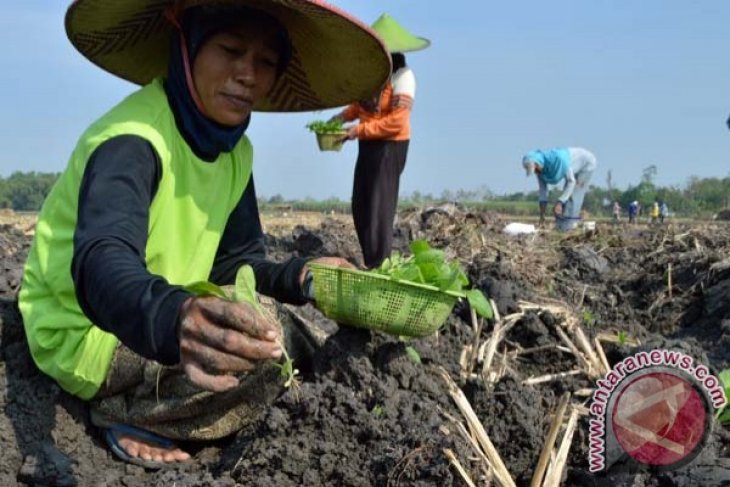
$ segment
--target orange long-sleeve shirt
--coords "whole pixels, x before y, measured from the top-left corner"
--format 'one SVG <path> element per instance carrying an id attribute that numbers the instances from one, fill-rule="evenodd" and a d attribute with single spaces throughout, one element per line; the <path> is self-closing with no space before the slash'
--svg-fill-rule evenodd
<path id="1" fill-rule="evenodd" d="M 381 94 L 378 112 L 367 111 L 360 103 L 354 103 L 348 106 L 340 115 L 343 120 L 347 122 L 359 119 L 357 127 L 357 137 L 361 140 L 382 140 L 401 141 L 410 139 L 410 121 L 411 103 L 407 103 L 405 107 L 400 103 L 394 103 L 393 87 L 391 82 L 389 81 Z M 400 97 L 407 97 L 407 95 L 396 95 Z"/>

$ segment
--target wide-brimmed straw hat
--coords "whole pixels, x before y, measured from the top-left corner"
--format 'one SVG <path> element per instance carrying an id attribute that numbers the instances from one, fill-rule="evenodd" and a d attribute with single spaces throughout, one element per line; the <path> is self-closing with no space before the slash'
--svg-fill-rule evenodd
<path id="1" fill-rule="evenodd" d="M 185 1 L 163 0 L 75 0 L 68 9 L 65 20 L 66 32 L 73 45 L 88 59 L 103 69 L 133 83 L 144 85 L 157 77 L 166 75 L 170 45 L 170 37 L 175 29 L 165 16 L 173 9 L 179 10 L 198 5 L 240 5 L 261 10 L 277 18 L 287 31 L 292 44 L 292 57 L 267 97 L 253 106 L 256 111 L 300 111 L 317 110 L 345 105 L 353 100 L 366 98 L 381 88 L 390 75 L 391 67 L 388 52 L 379 37 L 365 24 L 337 8 L 319 0 L 189 0 Z"/>
<path id="2" fill-rule="evenodd" d="M 381 38 L 391 53 L 400 53 L 421 50 L 430 46 L 430 40 L 416 36 L 403 27 L 392 17 L 385 12 L 372 24 L 372 28 Z"/>

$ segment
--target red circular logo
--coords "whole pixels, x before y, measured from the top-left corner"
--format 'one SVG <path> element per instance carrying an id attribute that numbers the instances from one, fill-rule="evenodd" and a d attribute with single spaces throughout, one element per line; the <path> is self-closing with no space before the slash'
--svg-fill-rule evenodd
<path id="1" fill-rule="evenodd" d="M 639 377 L 626 385 L 615 402 L 612 413 L 613 434 L 620 445 L 632 458 L 641 463 L 656 466 L 668 466 L 676 463 L 699 451 L 709 424 L 704 400 L 700 392 L 687 380 L 677 375 L 661 372 L 653 372 Z"/>

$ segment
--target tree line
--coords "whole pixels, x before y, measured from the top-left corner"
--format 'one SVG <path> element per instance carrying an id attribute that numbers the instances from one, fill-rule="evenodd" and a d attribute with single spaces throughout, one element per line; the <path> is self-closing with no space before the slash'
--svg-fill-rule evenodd
<path id="1" fill-rule="evenodd" d="M 730 175 L 723 178 L 708 178 L 690 177 L 682 186 L 660 186 L 656 184 L 657 168 L 652 165 L 644 169 L 640 181 L 623 189 L 613 187 L 609 170 L 606 186 L 591 185 L 584 202 L 584 209 L 591 214 L 609 214 L 613 201 L 618 201 L 624 210 L 633 201 L 637 201 L 646 208 L 656 200 L 667 203 L 672 213 L 685 216 L 710 216 L 724 208 L 730 207 Z M 527 214 L 536 212 L 537 191 L 497 195 L 484 186 L 473 190 L 445 190 L 439 196 L 417 191 L 401 197 L 399 207 L 409 207 L 441 204 L 448 202 L 457 202 L 481 208 L 513 214 Z M 0 208 L 10 208 L 16 211 L 38 211 L 60 173 L 16 172 L 6 178 L 0 177 Z M 334 197 L 321 200 L 306 198 L 302 200 L 287 200 L 279 194 L 269 197 L 259 197 L 259 204 L 262 209 L 285 206 L 300 210 L 321 211 L 349 211 L 349 202 Z M 554 201 L 561 192 L 560 187 L 551 189 L 550 199 Z"/>
<path id="2" fill-rule="evenodd" d="M 0 177 L 0 208 L 8 208 L 18 211 L 39 211 L 43 201 L 60 175 L 59 173 L 23 172 L 15 172 L 6 178 Z"/>

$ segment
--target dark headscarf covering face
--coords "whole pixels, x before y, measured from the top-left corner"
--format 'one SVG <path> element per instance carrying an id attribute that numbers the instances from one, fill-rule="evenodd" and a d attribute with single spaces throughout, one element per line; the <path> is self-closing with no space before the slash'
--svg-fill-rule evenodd
<path id="1" fill-rule="evenodd" d="M 240 126 L 227 126 L 219 124 L 205 116 L 199 108 L 191 92 L 195 86 L 188 86 L 188 74 L 191 81 L 193 73 L 188 73 L 201 47 L 209 37 L 217 33 L 229 30 L 241 25 L 242 21 L 255 22 L 265 21 L 277 26 L 280 49 L 277 75 L 283 72 L 291 56 L 291 45 L 285 30 L 276 19 L 260 11 L 244 7 L 200 7 L 185 9 L 181 20 L 182 36 L 179 32 L 172 35 L 170 58 L 165 86 L 168 98 L 176 117 L 179 129 L 196 154 L 205 159 L 215 159 L 221 152 L 231 152 L 245 132 L 250 122 L 250 114 Z M 186 50 L 190 66 L 186 66 L 182 42 Z"/>

